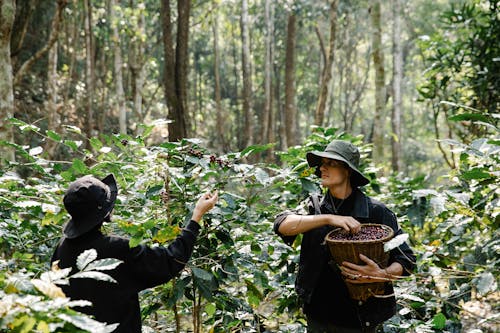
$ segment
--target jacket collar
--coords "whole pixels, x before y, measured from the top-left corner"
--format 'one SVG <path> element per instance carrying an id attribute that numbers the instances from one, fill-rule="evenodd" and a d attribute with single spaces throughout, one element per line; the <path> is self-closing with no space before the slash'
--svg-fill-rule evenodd
<path id="1" fill-rule="evenodd" d="M 351 195 L 355 196 L 354 200 L 354 204 L 353 208 L 351 212 L 351 216 L 361 218 L 368 218 L 369 216 L 369 201 L 368 196 L 367 196 L 358 188 L 354 188 L 352 193 Z M 321 206 L 329 205 L 326 200 L 326 194 L 321 201 Z"/>

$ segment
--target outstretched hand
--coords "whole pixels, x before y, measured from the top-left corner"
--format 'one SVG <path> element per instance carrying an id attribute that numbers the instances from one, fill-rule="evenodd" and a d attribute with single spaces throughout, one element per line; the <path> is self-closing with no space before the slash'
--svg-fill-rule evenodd
<path id="1" fill-rule="evenodd" d="M 216 203 L 218 199 L 218 193 L 219 192 L 215 191 L 213 193 L 209 192 L 202 195 L 198 200 L 193 211 L 192 220 L 199 222 L 205 213 L 206 213 L 212 209 Z"/>

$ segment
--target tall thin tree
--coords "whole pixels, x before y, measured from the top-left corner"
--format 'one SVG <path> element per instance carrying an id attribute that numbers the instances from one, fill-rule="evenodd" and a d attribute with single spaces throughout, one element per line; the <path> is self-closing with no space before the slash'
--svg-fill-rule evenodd
<path id="1" fill-rule="evenodd" d="M 188 106 L 187 102 L 188 52 L 189 22 L 191 4 L 191 0 L 177 0 L 177 24 L 175 49 L 174 45 L 173 30 L 170 3 L 170 0 L 162 0 L 162 23 L 165 64 L 163 80 L 165 91 L 167 105 L 169 112 L 169 118 L 174 121 L 169 124 L 169 141 L 175 141 L 181 139 L 187 136 L 188 132 Z"/>
<path id="2" fill-rule="evenodd" d="M 125 103 L 125 96 L 123 84 L 123 63 L 121 47 L 121 40 L 119 28 L 119 22 L 121 21 L 117 12 L 119 8 L 119 3 L 115 0 L 111 0 L 109 5 L 110 9 L 109 15 L 111 19 L 111 24 L 113 39 L 114 61 L 114 77 L 116 100 L 116 108 L 118 112 L 119 126 L 120 133 L 125 134 L 127 133 L 127 117 Z"/>
<path id="3" fill-rule="evenodd" d="M 373 118 L 372 135 L 372 141 L 374 146 L 373 153 L 374 160 L 378 161 L 382 161 L 384 153 L 384 148 L 383 144 L 384 140 L 384 131 L 386 95 L 385 76 L 384 53 L 382 46 L 381 8 L 380 0 L 374 0 L 371 9 L 372 35 L 372 54 L 375 70 L 375 113 Z"/>
<path id="4" fill-rule="evenodd" d="M 393 0 L 392 8 L 393 10 L 393 27 L 392 31 L 393 49 L 393 94 L 392 92 L 393 101 L 391 122 L 392 128 L 391 142 L 392 152 L 392 167 L 393 171 L 397 172 L 401 170 L 401 127 L 402 105 L 402 89 L 403 67 L 403 53 L 401 41 L 401 0 Z"/>
<path id="5" fill-rule="evenodd" d="M 242 148 L 252 145 L 254 140 L 253 136 L 254 126 L 252 104 L 252 91 L 251 68 L 250 52 L 249 27 L 248 3 L 247 0 L 242 0 L 240 25 L 241 29 L 242 43 L 242 65 L 243 87 L 243 109 L 244 121 L 243 146 Z"/>
<path id="6" fill-rule="evenodd" d="M 285 105 L 284 112 L 285 120 L 286 138 L 282 138 L 283 145 L 282 149 L 286 150 L 290 146 L 298 144 L 298 131 L 297 113 L 295 101 L 295 65 L 296 33 L 296 15 L 291 9 L 288 14 L 286 48 L 285 71 Z"/>
<path id="7" fill-rule="evenodd" d="M 7 124 L 9 118 L 13 117 L 14 108 L 13 80 L 10 47 L 10 42 L 16 11 L 16 1 L 12 0 L 0 0 L 0 78 L 0 110 L 0 140 L 13 141 L 13 136 L 11 128 Z M 14 154 L 13 150 L 8 149 L 4 146 L 0 146 L 1 159 L 14 160 Z"/>
<path id="8" fill-rule="evenodd" d="M 328 55 L 326 59 L 324 68 L 323 68 L 318 99 L 315 115 L 315 119 L 314 123 L 319 126 L 323 125 L 325 114 L 326 104 L 328 96 L 328 90 L 332 76 L 332 68 L 334 59 L 335 49 L 335 43 L 337 23 L 337 12 L 338 0 L 332 0 L 330 4 L 329 11 L 330 35 L 329 44 Z"/>

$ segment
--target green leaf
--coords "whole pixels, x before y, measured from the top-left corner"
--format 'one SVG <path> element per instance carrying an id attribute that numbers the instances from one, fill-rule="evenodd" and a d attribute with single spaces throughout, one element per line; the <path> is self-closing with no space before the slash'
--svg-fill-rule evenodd
<path id="1" fill-rule="evenodd" d="M 78 174 L 85 174 L 88 172 L 88 168 L 87 167 L 82 160 L 78 159 L 74 159 L 72 165 L 73 170 Z"/>
<path id="2" fill-rule="evenodd" d="M 63 127 L 67 129 L 69 132 L 73 132 L 79 134 L 81 134 L 82 133 L 80 128 L 76 127 L 77 126 L 67 125 L 63 125 Z"/>
<path id="3" fill-rule="evenodd" d="M 452 121 L 480 121 L 488 123 L 489 121 L 488 117 L 485 116 L 481 114 L 473 113 L 464 113 L 466 114 L 461 114 L 450 116 L 448 119 Z"/>
<path id="4" fill-rule="evenodd" d="M 205 307 L 205 313 L 210 317 L 211 317 L 215 314 L 216 310 L 216 306 L 212 303 L 208 303 Z"/>
<path id="5" fill-rule="evenodd" d="M 76 142 L 78 141 L 68 140 L 64 140 L 64 144 L 69 147 L 74 151 L 77 151 L 79 146 L 81 145 L 81 141 Z"/>
<path id="6" fill-rule="evenodd" d="M 100 270 L 98 271 L 107 270 L 112 270 L 114 269 L 122 263 L 123 263 L 123 261 L 118 259 L 112 258 L 104 258 L 106 259 L 96 260 L 88 265 L 85 269 L 86 271 L 95 270 Z"/>
<path id="7" fill-rule="evenodd" d="M 132 248 L 137 246 L 141 244 L 142 240 L 143 240 L 142 233 L 139 234 L 141 235 L 136 235 L 130 238 L 129 242 L 129 246 Z"/>
<path id="8" fill-rule="evenodd" d="M 103 146 L 103 144 L 99 139 L 95 138 L 90 138 L 89 141 L 92 147 L 97 151 L 99 151 Z"/>
<path id="9" fill-rule="evenodd" d="M 436 329 L 440 330 L 444 329 L 446 322 L 446 317 L 441 313 L 439 313 L 435 315 L 432 321 L 433 327 Z"/>
<path id="10" fill-rule="evenodd" d="M 53 140 L 57 142 L 61 142 L 61 136 L 57 133 L 51 130 L 47 130 L 46 133 L 47 136 Z"/>
<path id="11" fill-rule="evenodd" d="M 491 174 L 483 169 L 484 168 L 473 168 L 475 169 L 468 170 L 462 173 L 462 178 L 466 180 L 479 179 L 486 179 L 491 178 Z"/>
<path id="12" fill-rule="evenodd" d="M 60 319 L 73 325 L 80 329 L 90 332 L 99 333 L 109 333 L 114 331 L 119 325 L 119 323 L 107 325 L 99 322 L 86 316 L 82 315 L 75 315 L 59 314 L 58 316 Z"/>
<path id="13" fill-rule="evenodd" d="M 257 153 L 265 151 L 271 148 L 276 144 L 273 143 L 268 143 L 270 144 L 262 145 L 253 145 L 246 148 L 242 151 L 241 150 L 240 157 L 243 158 L 244 158 L 248 156 L 253 153 Z"/>
<path id="14" fill-rule="evenodd" d="M 71 278 L 88 278 L 100 281 L 105 281 L 114 283 L 118 282 L 109 275 L 101 272 L 91 271 L 83 271 L 75 274 L 70 277 Z"/>
<path id="15" fill-rule="evenodd" d="M 77 268 L 80 270 L 84 270 L 86 267 L 88 265 L 97 258 L 97 251 L 94 249 L 88 249 L 80 254 L 77 258 Z"/>
<path id="16" fill-rule="evenodd" d="M 195 277 L 202 280 L 209 281 L 211 280 L 213 276 L 212 273 L 209 272 L 205 270 L 195 267 L 191 267 L 192 272 Z"/>

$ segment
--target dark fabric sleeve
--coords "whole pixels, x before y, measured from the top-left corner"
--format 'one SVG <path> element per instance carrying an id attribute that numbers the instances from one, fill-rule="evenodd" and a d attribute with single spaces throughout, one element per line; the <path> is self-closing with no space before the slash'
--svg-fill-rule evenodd
<path id="1" fill-rule="evenodd" d="M 285 243 L 286 244 L 290 246 L 292 245 L 296 237 L 296 235 L 292 236 L 286 236 L 282 234 L 279 232 L 279 228 L 282 223 L 286 218 L 288 216 L 294 213 L 289 211 L 288 210 L 277 215 L 275 219 L 273 229 L 276 234 L 280 236 Z"/>
<path id="2" fill-rule="evenodd" d="M 411 274 L 415 268 L 416 264 L 416 258 L 413 251 L 406 242 L 405 242 L 396 248 L 391 250 L 390 253 L 389 263 L 398 262 L 403 266 L 403 276 L 407 276 Z M 383 206 L 383 223 L 391 227 L 395 231 L 394 237 L 403 234 L 403 232 L 398 223 L 395 214 L 387 208 Z"/>
<path id="3" fill-rule="evenodd" d="M 161 246 L 153 247 L 142 245 L 130 249 L 132 255 L 131 268 L 138 281 L 139 290 L 149 288 L 169 281 L 183 269 L 190 258 L 193 251 L 196 239 L 199 233 L 200 227 L 198 223 L 190 221 L 183 229 L 180 235 L 171 243 L 166 247 Z"/>

